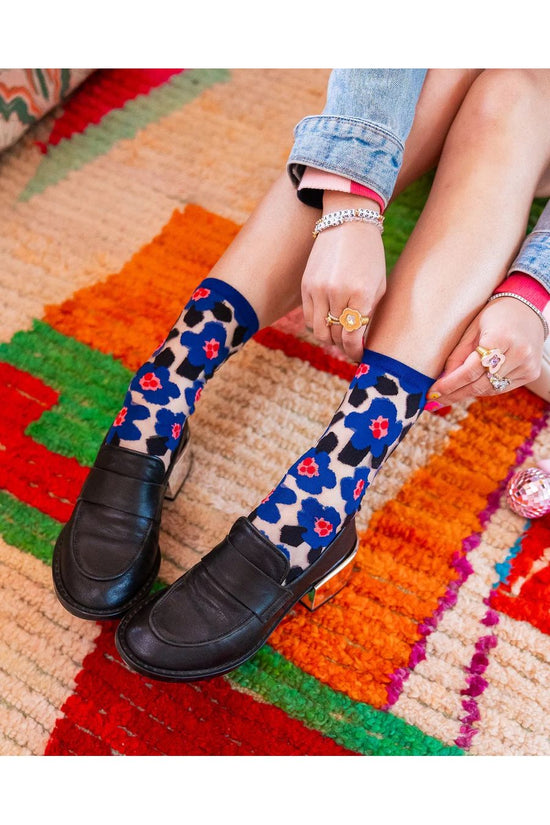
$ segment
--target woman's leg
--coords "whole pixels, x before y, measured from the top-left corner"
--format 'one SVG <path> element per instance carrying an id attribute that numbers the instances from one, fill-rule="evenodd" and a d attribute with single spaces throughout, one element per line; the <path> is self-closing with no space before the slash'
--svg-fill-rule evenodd
<path id="1" fill-rule="evenodd" d="M 377 309 L 368 336 L 368 348 L 345 398 L 321 440 L 293 465 L 277 487 L 250 517 L 254 524 L 291 559 L 295 574 L 314 562 L 348 517 L 358 510 L 363 495 L 381 465 L 420 415 L 426 392 L 471 320 L 503 277 L 523 237 L 533 196 L 550 157 L 550 135 L 546 129 L 550 118 L 550 72 L 487 72 L 479 76 L 470 88 L 448 134 L 427 204 L 390 278 L 388 290 Z"/>
<path id="2" fill-rule="evenodd" d="M 437 375 L 466 327 L 503 277 L 524 237 L 530 209 L 550 159 L 550 70 L 486 70 L 473 83 L 448 134 L 429 198 L 417 224 L 393 272 L 387 293 L 378 308 L 368 334 L 368 347 L 403 361 L 430 375 Z"/>
<path id="3" fill-rule="evenodd" d="M 522 237 L 531 201 L 550 154 L 550 141 L 545 128 L 550 116 L 550 89 L 544 74 L 486 72 L 477 78 L 465 98 L 446 139 L 434 185 L 424 211 L 402 255 L 375 318 L 363 360 L 334 418 L 316 445 L 301 457 L 248 519 L 238 520 L 225 541 L 167 590 L 126 615 L 117 630 L 117 646 L 126 662 L 141 673 L 175 681 L 191 681 L 227 672 L 245 661 L 262 645 L 293 604 L 339 564 L 350 559 L 355 539 L 354 516 L 370 483 L 393 449 L 412 427 L 421 412 L 428 389 L 463 330 L 502 277 Z"/>

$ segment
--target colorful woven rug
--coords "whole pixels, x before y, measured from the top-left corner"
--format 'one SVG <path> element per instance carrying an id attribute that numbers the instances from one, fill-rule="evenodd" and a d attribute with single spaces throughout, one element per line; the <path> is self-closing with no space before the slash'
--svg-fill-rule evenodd
<path id="1" fill-rule="evenodd" d="M 515 468 L 550 455 L 548 408 L 527 390 L 456 407 L 445 416 L 425 415 L 370 489 L 360 519 L 360 549 L 352 582 L 314 615 L 297 606 L 253 659 L 229 676 L 187 686 L 154 682 L 128 671 L 113 645 L 114 623 L 101 625 L 74 619 L 61 608 L 52 591 L 49 566 L 53 547 L 131 375 L 156 346 L 195 284 L 205 276 L 285 163 L 296 121 L 321 109 L 328 72 L 316 70 L 111 70 L 92 74 L 68 101 L 0 157 L 0 279 L 2 283 L 0 453 L 0 754 L 151 755 L 491 755 L 550 754 L 550 519 L 528 523 L 506 508 L 502 491 Z M 208 385 L 193 420 L 194 464 L 181 496 L 164 507 L 160 580 L 170 583 L 218 541 L 235 518 L 249 511 L 324 427 L 353 373 L 352 365 L 315 345 L 297 312 L 258 334 Z M 385 240 L 391 268 L 422 207 L 430 181 L 424 179 L 403 195 L 389 210 Z"/>

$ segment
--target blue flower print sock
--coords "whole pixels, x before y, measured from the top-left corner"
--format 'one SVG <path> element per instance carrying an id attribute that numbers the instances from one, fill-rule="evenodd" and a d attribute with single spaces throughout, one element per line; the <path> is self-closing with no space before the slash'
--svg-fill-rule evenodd
<path id="1" fill-rule="evenodd" d="M 347 521 L 359 510 L 366 490 L 385 461 L 416 421 L 424 406 L 428 390 L 435 380 L 394 359 L 366 349 L 363 358 L 340 406 L 318 443 L 298 459 L 275 488 L 248 517 L 256 527 L 289 558 L 291 566 L 287 581 L 291 580 L 317 559 Z"/>
<path id="2" fill-rule="evenodd" d="M 207 278 L 197 287 L 165 340 L 133 377 L 122 405 L 106 437 L 108 443 L 161 457 L 166 467 L 179 441 L 186 418 L 193 412 L 204 385 L 218 367 L 239 349 L 258 329 L 259 325 L 256 313 L 249 303 L 234 287 L 219 279 Z"/>

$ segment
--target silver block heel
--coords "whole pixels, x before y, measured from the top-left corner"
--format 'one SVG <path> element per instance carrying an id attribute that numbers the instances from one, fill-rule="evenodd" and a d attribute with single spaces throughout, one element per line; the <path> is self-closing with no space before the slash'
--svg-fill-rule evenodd
<path id="1" fill-rule="evenodd" d="M 176 461 L 171 471 L 167 485 L 165 494 L 165 498 L 169 500 L 174 500 L 178 494 L 190 471 L 192 460 L 191 440 L 189 435 L 186 443 Z"/>
<path id="2" fill-rule="evenodd" d="M 336 567 L 314 586 L 299 600 L 308 610 L 313 611 L 319 608 L 335 595 L 348 583 L 353 571 L 353 564 L 358 548 L 358 542 L 357 542 L 349 555 Z"/>

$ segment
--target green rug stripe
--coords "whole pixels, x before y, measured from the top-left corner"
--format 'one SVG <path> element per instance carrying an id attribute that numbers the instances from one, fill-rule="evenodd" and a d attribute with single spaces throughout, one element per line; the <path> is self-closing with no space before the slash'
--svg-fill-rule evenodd
<path id="1" fill-rule="evenodd" d="M 71 171 L 79 169 L 87 163 L 108 152 L 119 140 L 133 138 L 139 130 L 158 120 L 190 102 L 208 88 L 217 83 L 226 82 L 230 76 L 230 71 L 223 69 L 187 70 L 174 76 L 163 85 L 151 90 L 147 96 L 140 95 L 137 99 L 128 101 L 124 106 L 105 115 L 99 124 L 90 124 L 84 132 L 76 134 L 54 146 L 48 147 L 48 152 L 39 166 L 34 176 L 19 196 L 19 201 L 28 201 L 31 197 L 44 191 L 48 186 L 58 183 Z"/>
<path id="2" fill-rule="evenodd" d="M 361 702 L 357 702 L 325 685 L 301 670 L 266 644 L 251 660 L 229 676 L 229 681 L 254 692 L 270 704 L 277 706 L 290 716 L 319 731 L 344 747 L 364 755 L 431 755 L 435 756 L 462 755 L 463 750 L 455 746 L 448 746 L 395 716 L 384 711 L 377 710 Z"/>
<path id="3" fill-rule="evenodd" d="M 119 408 L 130 380 L 132 373 L 117 360 L 57 331 L 42 321 L 35 321 L 31 330 L 17 332 L 9 343 L 0 344 L 0 359 L 40 379 L 59 393 L 59 403 L 29 426 L 27 432 L 32 438 L 54 452 L 67 457 L 74 457 L 84 466 L 92 466 L 99 445 Z"/>
<path id="4" fill-rule="evenodd" d="M 44 563 L 51 564 L 54 545 L 60 530 L 60 523 L 51 517 L 20 501 L 4 490 L 0 490 L 0 534 L 7 543 L 33 555 Z"/>

